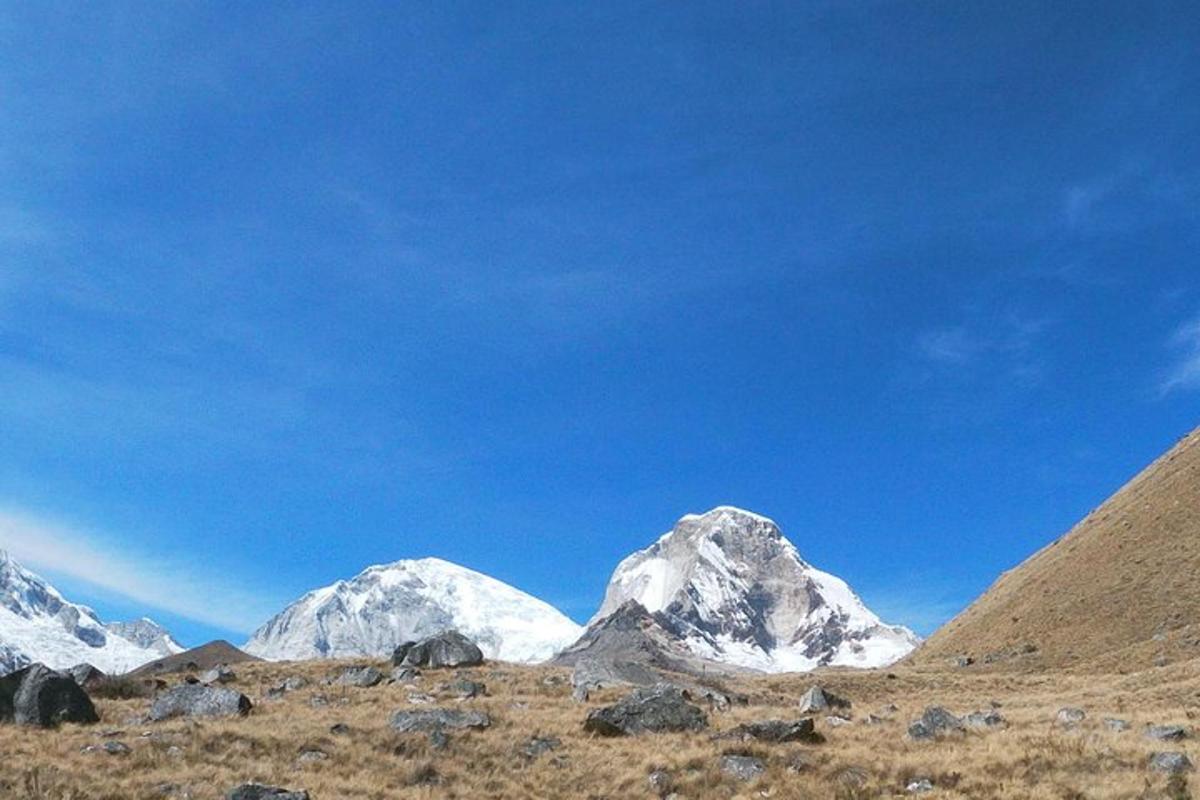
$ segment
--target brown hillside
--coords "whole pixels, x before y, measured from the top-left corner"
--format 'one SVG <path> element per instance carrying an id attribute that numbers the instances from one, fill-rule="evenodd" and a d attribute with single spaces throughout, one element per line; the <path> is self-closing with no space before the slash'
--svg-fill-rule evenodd
<path id="1" fill-rule="evenodd" d="M 235 664 L 261 660 L 242 651 L 224 640 L 215 640 L 204 645 L 148 663 L 129 673 L 136 678 L 168 673 L 209 670 L 221 664 Z"/>
<path id="2" fill-rule="evenodd" d="M 914 663 L 933 663 L 970 655 L 977 664 L 1018 668 L 1080 668 L 1128 671 L 1200 656 L 1200 429 L 1192 432 L 1061 538 L 1002 576 L 983 596 L 934 634 L 910 660 Z"/>

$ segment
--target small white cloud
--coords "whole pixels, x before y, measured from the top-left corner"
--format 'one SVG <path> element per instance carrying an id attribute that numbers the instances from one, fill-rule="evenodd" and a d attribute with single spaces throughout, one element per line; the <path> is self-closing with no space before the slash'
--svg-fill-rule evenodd
<path id="1" fill-rule="evenodd" d="M 73 578 L 154 608 L 170 612 L 182 617 L 224 629 L 249 633 L 274 613 L 268 600 L 248 592 L 226 580 L 203 576 L 196 562 L 183 562 L 151 557 L 131 551 L 116 540 L 19 510 L 0 507 L 0 548 L 6 549 L 19 562 L 36 571 L 50 571 Z"/>
<path id="2" fill-rule="evenodd" d="M 918 337 L 917 348 L 921 355 L 928 360 L 948 364 L 965 364 L 974 360 L 984 348 L 983 344 L 964 328 L 954 327 L 929 331 Z"/>
<path id="3" fill-rule="evenodd" d="M 1179 354 L 1176 361 L 1161 384 L 1160 391 L 1164 395 L 1176 390 L 1200 390 L 1200 317 L 1197 317 L 1179 328 L 1171 339 L 1170 343 L 1171 349 Z"/>

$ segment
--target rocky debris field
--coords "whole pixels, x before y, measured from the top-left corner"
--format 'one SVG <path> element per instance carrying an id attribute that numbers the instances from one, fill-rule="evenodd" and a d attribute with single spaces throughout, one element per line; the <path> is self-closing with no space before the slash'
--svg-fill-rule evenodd
<path id="1" fill-rule="evenodd" d="M 1191 708 L 1200 691 L 1200 669 L 1184 665 L 1125 676 L 965 674 L 962 670 L 824 671 L 812 674 L 747 677 L 731 685 L 698 687 L 695 678 L 641 687 L 599 687 L 580 703 L 568 669 L 481 662 L 458 641 L 398 651 L 394 662 L 247 663 L 174 676 L 167 685 L 106 679 L 84 691 L 68 674 L 32 667 L 0 681 L 0 797 L 37 800 L 110 800 L 136 798 L 370 800 L 377 798 L 787 798 L 957 797 L 962 798 L 1189 798 L 1196 752 Z"/>

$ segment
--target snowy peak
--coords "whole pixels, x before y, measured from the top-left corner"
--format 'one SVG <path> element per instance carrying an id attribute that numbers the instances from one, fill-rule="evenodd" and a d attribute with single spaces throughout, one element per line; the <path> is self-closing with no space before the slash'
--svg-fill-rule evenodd
<path id="1" fill-rule="evenodd" d="M 917 645 L 917 637 L 905 628 L 884 625 L 841 579 L 810 566 L 772 520 L 752 512 L 723 505 L 705 513 L 683 516 L 674 527 L 649 547 L 626 558 L 615 571 L 594 622 L 608 616 L 629 600 L 636 600 L 700 657 L 766 671 L 799 671 L 826 665 L 877 667 L 899 659 Z"/>
<path id="2" fill-rule="evenodd" d="M 185 648 L 175 640 L 167 630 L 154 621 L 146 617 L 142 617 L 138 620 L 131 622 L 118 622 L 106 624 L 106 630 L 142 648 L 163 656 L 168 656 L 184 652 Z"/>
<path id="3" fill-rule="evenodd" d="M 128 638 L 121 632 L 120 624 L 106 626 L 89 607 L 69 602 L 52 586 L 39 576 L 23 567 L 4 551 L 0 551 L 0 675 L 38 660 L 53 668 L 62 669 L 86 662 L 106 672 L 124 672 L 161 656 L 157 646 L 148 646 Z M 166 631 L 155 625 L 161 646 L 171 645 L 178 646 Z"/>
<path id="4" fill-rule="evenodd" d="M 289 660 L 387 655 L 401 642 L 420 639 L 453 628 L 474 640 L 488 658 L 529 663 L 546 659 L 579 636 L 581 628 L 549 605 L 502 582 L 478 572 L 433 557 L 369 567 L 355 577 L 307 593 L 259 629 L 245 646 L 246 652 L 268 659 Z"/>

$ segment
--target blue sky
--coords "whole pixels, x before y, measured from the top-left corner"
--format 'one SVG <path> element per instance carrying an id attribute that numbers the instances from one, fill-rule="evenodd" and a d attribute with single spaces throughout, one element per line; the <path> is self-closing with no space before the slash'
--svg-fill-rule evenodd
<path id="1" fill-rule="evenodd" d="M 843 576 L 886 618 L 928 633 L 1030 552 L 1052 540 L 1200 420 L 1200 16 L 1186 3 L 907 3 L 11 3 L 0 6 L 0 543 L 109 618 L 151 613 L 192 644 L 220 634 L 237 640 L 300 593 L 387 560 L 436 555 L 497 576 L 586 620 L 616 562 L 688 513 L 728 502 L 772 516 L 812 563 Z"/>

